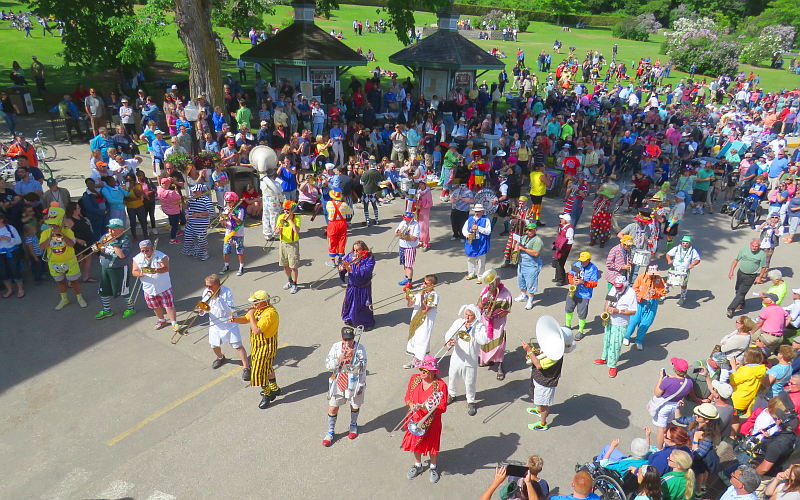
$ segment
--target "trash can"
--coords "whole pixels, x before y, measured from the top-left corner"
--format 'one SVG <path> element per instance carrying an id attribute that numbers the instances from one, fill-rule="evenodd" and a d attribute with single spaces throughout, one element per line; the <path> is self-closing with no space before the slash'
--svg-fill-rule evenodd
<path id="1" fill-rule="evenodd" d="M 251 184 L 258 190 L 260 185 L 258 172 L 256 172 L 254 168 L 247 166 L 234 166 L 226 168 L 226 170 L 230 183 L 230 189 L 241 196 L 247 184 Z"/>

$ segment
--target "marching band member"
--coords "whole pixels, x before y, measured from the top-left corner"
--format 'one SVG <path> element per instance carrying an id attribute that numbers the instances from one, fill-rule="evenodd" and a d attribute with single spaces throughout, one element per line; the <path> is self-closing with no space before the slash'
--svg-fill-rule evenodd
<path id="1" fill-rule="evenodd" d="M 464 224 L 469 218 L 470 205 L 474 200 L 474 193 L 463 184 L 459 184 L 450 194 L 448 198 L 451 205 L 450 219 L 452 231 L 451 241 L 464 238 L 462 231 Z"/>
<path id="2" fill-rule="evenodd" d="M 341 341 L 333 344 L 326 358 L 326 368 L 333 371 L 329 382 L 328 401 L 328 430 L 322 442 L 323 446 L 328 447 L 332 444 L 335 434 L 335 428 L 339 407 L 349 403 L 351 412 L 348 439 L 356 439 L 358 435 L 358 428 L 357 421 L 360 409 L 363 404 L 367 370 L 367 357 L 365 348 L 360 342 L 356 345 L 355 340 L 355 332 L 353 328 L 346 326 L 341 329 Z"/>
<path id="3" fill-rule="evenodd" d="M 430 214 L 433 204 L 432 193 L 424 179 L 420 180 L 417 196 L 418 197 L 417 206 L 418 209 L 417 218 L 420 228 L 420 234 L 419 241 L 424 253 L 427 251 L 430 245 Z"/>
<path id="4" fill-rule="evenodd" d="M 648 267 L 647 272 L 643 273 L 634 281 L 633 288 L 636 294 L 637 306 L 635 315 L 630 320 L 622 344 L 626 346 L 630 345 L 630 340 L 634 332 L 637 331 L 635 341 L 637 350 L 643 350 L 643 343 L 647 332 L 654 320 L 657 313 L 659 303 L 666 293 L 665 282 L 659 274 L 657 265 L 653 264 Z"/>
<path id="5" fill-rule="evenodd" d="M 406 211 L 403 215 L 403 219 L 396 229 L 395 234 L 399 239 L 398 244 L 400 265 L 403 267 L 405 278 L 397 284 L 403 286 L 410 285 L 413 281 L 413 266 L 415 262 L 417 248 L 420 238 L 420 226 L 418 222 L 414 220 L 414 212 Z"/>
<path id="6" fill-rule="evenodd" d="M 402 450 L 413 452 L 415 463 L 406 475 L 409 480 L 413 479 L 423 473 L 422 456 L 430 455 L 430 482 L 437 483 L 440 478 L 437 465 L 442 427 L 441 417 L 447 408 L 447 395 L 448 389 L 446 383 L 439 378 L 439 370 L 436 359 L 430 355 L 426 355 L 423 361 L 416 366 L 421 372 L 411 376 L 404 399 L 405 404 L 409 407 L 409 420 L 426 431 L 421 437 L 410 432 L 407 425 L 402 444 Z"/>
<path id="7" fill-rule="evenodd" d="M 636 313 L 636 292 L 628 286 L 628 282 L 624 275 L 617 275 L 613 282 L 613 290 L 607 295 L 604 312 L 611 316 L 605 325 L 603 349 L 602 356 L 593 362 L 599 365 L 609 365 L 609 377 L 614 378 L 617 374 L 616 364 L 619 357 L 623 338 L 626 332 L 630 317 Z"/>
<path id="8" fill-rule="evenodd" d="M 169 269 L 169 257 L 161 251 L 154 249 L 153 243 L 149 240 L 142 240 L 139 244 L 140 252 L 133 257 L 131 274 L 140 280 L 145 302 L 157 317 L 156 331 L 166 325 L 165 310 L 174 330 L 178 330 Z"/>
<path id="9" fill-rule="evenodd" d="M 567 279 L 565 266 L 574 242 L 574 228 L 570 221 L 572 216 L 570 213 L 563 213 L 559 215 L 559 232 L 553 244 L 553 257 L 555 269 L 555 277 L 553 281 L 560 286 L 566 285 Z"/>
<path id="10" fill-rule="evenodd" d="M 95 315 L 95 319 L 100 320 L 113 316 L 111 308 L 111 298 L 129 294 L 128 278 L 128 267 L 126 262 L 130 252 L 130 240 L 127 234 L 124 234 L 124 222 L 117 218 L 111 218 L 107 225 L 108 233 L 95 244 L 93 249 L 99 253 L 101 269 L 99 292 L 102 309 Z M 122 315 L 123 319 L 129 318 L 136 312 L 133 308 L 132 301 L 128 300 L 126 308 Z"/>
<path id="11" fill-rule="evenodd" d="M 291 294 L 297 294 L 297 284 L 300 261 L 299 233 L 301 224 L 301 216 L 294 214 L 298 204 L 290 200 L 283 201 L 283 213 L 277 216 L 274 229 L 275 233 L 279 234 L 279 263 L 283 268 L 288 280 L 282 289 L 289 290 Z"/>
<path id="12" fill-rule="evenodd" d="M 592 297 L 594 288 L 598 285 L 600 273 L 596 265 L 591 262 L 591 254 L 586 251 L 579 253 L 579 259 L 572 266 L 567 274 L 567 278 L 570 285 L 575 287 L 574 291 L 568 292 L 565 307 L 565 326 L 571 329 L 572 321 L 575 309 L 578 311 L 578 332 L 574 337 L 575 340 L 581 340 L 585 334 L 586 320 L 588 315 L 589 303 Z"/>
<path id="13" fill-rule="evenodd" d="M 184 233 L 184 239 L 182 253 L 186 255 L 199 258 L 202 262 L 209 259 L 207 234 L 211 215 L 215 213 L 214 206 L 208 195 L 208 189 L 205 184 L 199 183 L 191 187 L 191 196 L 186 200 L 187 206 L 186 210 L 187 224 Z"/>
<path id="14" fill-rule="evenodd" d="M 543 241 L 536 233 L 537 224 L 531 221 L 526 227 L 525 235 L 517 242 L 515 242 L 514 251 L 519 253 L 517 273 L 518 271 L 518 283 L 521 293 L 515 300 L 519 302 L 526 300 L 525 310 L 529 310 L 533 308 L 534 295 L 538 292 L 538 282 L 539 276 L 542 266 L 541 252 L 543 247 Z"/>
<path id="15" fill-rule="evenodd" d="M 373 328 L 375 324 L 374 315 L 371 309 L 372 299 L 372 280 L 375 260 L 365 243 L 360 240 L 353 243 L 352 252 L 345 257 L 339 265 L 340 277 L 344 282 L 347 273 L 347 285 L 342 310 L 342 320 L 346 325 L 355 327 L 362 326 L 368 331 Z"/>
<path id="16" fill-rule="evenodd" d="M 497 380 L 504 380 L 505 374 L 502 363 L 504 358 L 506 342 L 506 335 L 505 326 L 512 302 L 512 296 L 510 292 L 504 285 L 493 269 L 489 269 L 481 275 L 480 282 L 486 284 L 477 303 L 477 307 L 481 312 L 481 319 L 486 326 L 489 342 L 481 346 L 480 359 L 480 366 L 497 364 Z"/>
<path id="17" fill-rule="evenodd" d="M 651 227 L 652 217 L 650 210 L 646 209 L 640 209 L 633 222 L 624 227 L 617 235 L 618 238 L 628 235 L 633 238 L 631 261 L 632 265 L 627 277 L 629 281 L 633 281 L 639 274 L 642 270 L 646 270 L 650 262 L 653 258 L 655 249 L 653 245 L 653 240 Z"/>
<path id="18" fill-rule="evenodd" d="M 474 205 L 473 209 L 475 213 L 474 216 L 468 217 L 462 228 L 462 235 L 466 238 L 464 245 L 465 251 L 467 258 L 467 274 L 466 279 L 471 280 L 477 278 L 483 271 L 485 260 L 485 255 L 489 252 L 490 246 L 490 240 L 492 229 L 490 220 L 485 215 L 483 205 L 479 203 Z"/>
<path id="19" fill-rule="evenodd" d="M 201 297 L 201 302 L 207 305 L 207 309 L 198 307 L 194 310 L 201 316 L 209 315 L 209 328 L 208 339 L 216 358 L 212 364 L 212 369 L 217 369 L 230 360 L 223 355 L 221 348 L 222 343 L 227 343 L 239 353 L 243 366 L 242 380 L 250 381 L 251 371 L 249 359 L 242 343 L 238 324 L 231 321 L 234 304 L 233 293 L 228 287 L 222 285 L 219 276 L 214 273 L 205 278 L 204 282 L 205 288 Z"/>
<path id="20" fill-rule="evenodd" d="M 450 361 L 448 384 L 448 395 L 447 404 L 450 405 L 456 398 L 456 385 L 463 381 L 465 385 L 467 408 L 467 414 L 472 417 L 477 413 L 476 388 L 477 368 L 478 368 L 480 348 L 489 342 L 486 326 L 482 321 L 478 321 L 479 311 L 475 304 L 462 305 L 459 316 L 444 335 L 445 344 L 453 349 Z"/>
<path id="21" fill-rule="evenodd" d="M 433 274 L 424 276 L 423 290 L 408 298 L 407 303 L 409 307 L 413 307 L 410 323 L 410 330 L 416 322 L 420 322 L 416 318 L 422 318 L 419 326 L 410 333 L 405 352 L 413 356 L 412 362 L 402 366 L 406 369 L 414 368 L 416 362 L 421 362 L 425 355 L 429 353 L 429 345 L 437 313 L 439 298 L 438 292 L 433 289 L 438 282 L 437 276 Z"/>
<path id="22" fill-rule="evenodd" d="M 484 184 L 484 180 L 486 175 L 489 170 L 489 163 L 482 158 L 482 154 L 480 150 L 477 149 L 472 151 L 472 161 L 469 167 L 471 174 L 468 181 L 468 186 L 470 190 L 478 190 L 482 188 Z"/>
<path id="23" fill-rule="evenodd" d="M 261 176 L 260 182 L 261 186 L 263 207 L 262 216 L 262 229 L 265 239 L 270 240 L 275 239 L 277 231 L 276 232 L 275 222 L 280 212 L 281 205 L 284 199 L 280 180 L 277 180 L 277 173 L 275 169 L 268 169 L 266 174 Z"/>
<path id="24" fill-rule="evenodd" d="M 76 242 L 75 236 L 72 230 L 64 226 L 63 221 L 65 213 L 64 209 L 56 206 L 50 206 L 42 223 L 48 227 L 42 231 L 39 241 L 40 247 L 45 252 L 50 273 L 56 283 L 60 298 L 59 302 L 55 308 L 58 312 L 70 302 L 67 296 L 67 282 L 72 289 L 76 296 L 76 300 L 81 307 L 86 308 L 87 304 L 81 293 L 80 282 L 81 274 L 74 249 Z"/>
<path id="25" fill-rule="evenodd" d="M 606 259 L 606 268 L 607 290 L 611 292 L 615 278 L 620 275 L 627 276 L 632 265 L 631 260 L 631 248 L 633 244 L 633 237 L 630 235 L 623 235 L 619 244 L 611 248 Z"/>
<path id="26" fill-rule="evenodd" d="M 678 305 L 682 305 L 685 301 L 687 292 L 690 271 L 700 263 L 701 257 L 698 251 L 692 246 L 692 236 L 688 235 L 684 235 L 679 246 L 671 248 L 665 255 L 667 262 L 673 268 L 669 271 L 670 277 L 676 276 L 680 283 L 681 290 Z M 669 285 L 673 283 L 668 283 L 667 290 L 669 294 Z"/>
<path id="27" fill-rule="evenodd" d="M 281 394 L 281 390 L 277 384 L 276 377 L 272 364 L 278 348 L 278 336 L 279 316 L 274 306 L 270 304 L 270 296 L 265 290 L 257 290 L 247 300 L 252 303 L 252 307 L 245 316 L 233 319 L 235 323 L 249 324 L 250 330 L 252 373 L 248 372 L 251 386 L 260 386 L 262 398 L 258 406 L 261 409 L 266 409 L 275 398 Z"/>
<path id="28" fill-rule="evenodd" d="M 347 232 L 348 226 L 347 217 L 353 215 L 352 209 L 348 204 L 344 203 L 341 189 L 331 189 L 329 193 L 331 198 L 326 205 L 326 210 L 328 217 L 328 221 L 326 233 L 328 238 L 329 254 L 330 260 L 327 265 L 334 267 L 337 265 L 337 257 L 340 261 L 345 255 L 345 250 L 347 238 Z"/>
<path id="29" fill-rule="evenodd" d="M 518 264 L 512 261 L 512 253 L 516 235 L 521 238 L 524 234 L 525 228 L 532 216 L 532 212 L 527 207 L 528 197 L 523 195 L 518 198 L 516 206 L 514 206 L 510 215 L 510 220 L 503 222 L 508 233 L 508 237 L 504 251 L 504 262 L 503 267 Z"/>
<path id="30" fill-rule="evenodd" d="M 244 231 L 245 209 L 241 205 L 234 209 L 240 197 L 234 192 L 230 191 L 224 194 L 224 199 L 226 206 L 223 210 L 221 216 L 225 225 L 225 234 L 223 240 L 223 257 L 224 263 L 221 273 L 223 274 L 229 272 L 229 266 L 230 256 L 234 251 L 233 247 L 235 246 L 239 264 L 239 268 L 236 275 L 241 276 L 244 272 Z"/>

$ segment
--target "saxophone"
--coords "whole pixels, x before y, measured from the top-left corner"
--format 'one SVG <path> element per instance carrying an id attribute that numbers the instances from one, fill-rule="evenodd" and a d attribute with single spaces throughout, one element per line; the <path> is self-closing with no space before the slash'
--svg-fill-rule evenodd
<path id="1" fill-rule="evenodd" d="M 469 232 L 467 239 L 468 244 L 472 244 L 474 240 L 477 236 L 477 231 L 478 227 L 477 222 L 472 226 L 472 227 Z"/>

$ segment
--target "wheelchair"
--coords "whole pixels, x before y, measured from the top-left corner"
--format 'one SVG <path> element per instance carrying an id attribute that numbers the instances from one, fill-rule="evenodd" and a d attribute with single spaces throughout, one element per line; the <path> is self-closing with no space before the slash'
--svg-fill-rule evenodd
<path id="1" fill-rule="evenodd" d="M 576 472 L 583 470 L 587 471 L 591 475 L 593 482 L 593 492 L 599 496 L 602 500 L 629 500 L 633 498 L 637 489 L 636 478 L 630 474 L 626 474 L 624 478 L 614 471 L 600 466 L 598 462 L 594 461 L 583 464 L 577 464 L 575 467 Z"/>

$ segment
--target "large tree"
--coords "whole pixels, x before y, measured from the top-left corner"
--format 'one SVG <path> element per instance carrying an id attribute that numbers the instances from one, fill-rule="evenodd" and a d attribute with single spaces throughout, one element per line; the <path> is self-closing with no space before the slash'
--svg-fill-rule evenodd
<path id="1" fill-rule="evenodd" d="M 189 85 L 191 97 L 194 98 L 201 94 L 206 94 L 213 105 L 221 105 L 223 101 L 223 94 L 220 64 L 215 41 L 211 25 L 212 0 L 175 0 L 175 21 L 178 28 L 178 34 L 185 48 L 189 65 Z"/>

